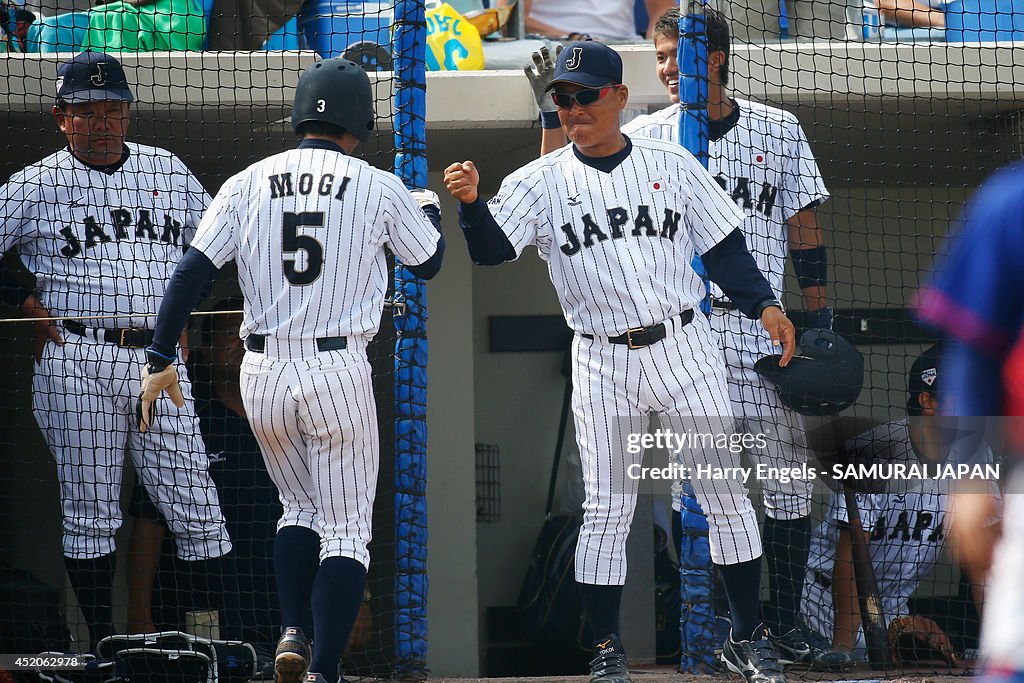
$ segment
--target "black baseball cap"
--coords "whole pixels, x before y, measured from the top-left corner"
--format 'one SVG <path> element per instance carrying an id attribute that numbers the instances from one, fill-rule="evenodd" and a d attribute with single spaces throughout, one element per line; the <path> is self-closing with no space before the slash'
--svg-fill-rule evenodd
<path id="1" fill-rule="evenodd" d="M 940 358 L 938 345 L 934 345 L 922 353 L 912 364 L 908 378 L 908 398 L 907 407 L 908 413 L 915 416 L 921 414 L 921 409 L 918 400 L 919 393 L 926 392 L 934 395 L 938 395 L 938 369 Z"/>
<path id="2" fill-rule="evenodd" d="M 93 101 L 118 101 L 133 102 L 134 98 L 129 88 L 123 68 L 118 60 L 112 56 L 101 52 L 86 51 L 61 64 L 58 68 L 56 86 L 58 99 L 70 103 L 77 103 Z"/>
<path id="3" fill-rule="evenodd" d="M 567 45 L 557 58 L 552 81 L 546 87 L 546 91 L 561 83 L 569 83 L 587 87 L 601 87 L 609 85 L 618 85 L 622 83 L 622 60 L 618 53 L 604 44 L 594 41 L 577 41 Z"/>

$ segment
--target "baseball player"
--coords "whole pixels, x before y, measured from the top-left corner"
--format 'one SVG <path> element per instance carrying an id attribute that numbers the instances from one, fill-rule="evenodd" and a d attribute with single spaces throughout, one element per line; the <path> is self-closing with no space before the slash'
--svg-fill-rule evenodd
<path id="1" fill-rule="evenodd" d="M 794 329 L 746 248 L 739 229 L 743 214 L 690 154 L 673 143 L 623 136 L 618 118 L 628 99 L 619 54 L 598 42 L 575 42 L 559 54 L 550 88 L 563 127 L 573 143 L 510 174 L 487 204 L 478 196 L 479 175 L 473 162 L 454 163 L 445 170 L 445 184 L 460 204 L 460 219 L 473 261 L 486 266 L 517 259 L 527 245 L 534 245 L 547 265 L 569 327 L 576 333 L 572 343 L 573 411 L 585 482 L 584 517 L 575 556 L 575 575 L 594 638 L 595 654 L 590 680 L 611 683 L 629 680 L 625 656 L 618 638 L 620 592 L 626 576 L 625 545 L 636 502 L 637 481 L 624 474 L 641 456 L 626 448 L 626 435 L 644 432 L 650 413 L 659 413 L 668 419 L 697 416 L 731 416 L 723 357 L 706 318 L 696 314 L 704 286 L 690 265 L 695 252 L 702 253 L 709 273 L 750 317 L 759 318 L 774 342 L 784 344 L 783 365 L 793 356 Z M 725 645 L 729 658 L 753 681 L 765 683 L 785 681 L 773 644 L 765 639 L 758 608 L 761 544 L 754 511 L 740 481 L 726 477 L 693 480 L 711 523 L 711 556 L 721 570 L 734 619 L 734 638 Z M 697 447 L 687 463 L 734 463 L 732 452 Z"/>
<path id="2" fill-rule="evenodd" d="M 888 622 L 909 614 L 908 601 L 922 580 L 932 572 L 945 544 L 945 521 L 953 479 L 924 478 L 897 482 L 899 490 L 891 493 L 857 494 L 857 502 L 882 601 L 881 608 Z M 824 520 L 813 533 L 801 606 L 802 617 L 811 631 L 832 638 L 837 649 L 851 652 L 862 661 L 866 652 L 854 577 L 847 509 L 842 494 L 833 493 Z M 846 450 L 862 454 L 865 461 L 903 463 L 927 462 L 936 441 L 929 428 L 938 426 L 936 420 L 915 418 L 934 418 L 939 412 L 939 356 L 934 345 L 915 360 L 908 375 L 908 419 L 896 420 L 876 427 L 855 438 Z M 982 458 L 991 463 L 991 452 L 986 447 Z M 945 460 L 945 453 L 935 461 Z"/>
<path id="3" fill-rule="evenodd" d="M 1024 454 L 1024 353 L 1024 276 L 1019 265 L 1019 255 L 1024 253 L 1024 228 L 1019 207 L 1024 195 L 1024 164 L 1017 163 L 996 173 L 975 193 L 967 207 L 962 226 L 952 236 L 949 252 L 937 263 L 933 279 L 918 296 L 919 316 L 940 330 L 947 339 L 944 370 L 948 400 L 942 407 L 947 415 L 1008 416 L 999 422 L 1017 459 Z M 1020 578 L 1024 569 L 1024 546 L 1019 541 L 1024 530 L 1024 495 L 1008 495 L 1004 497 L 1002 538 L 992 551 L 993 534 L 981 532 L 976 526 L 958 537 L 958 555 L 967 564 L 989 572 L 987 594 L 999 597 L 987 602 L 983 615 L 981 646 L 986 663 L 986 680 L 1024 680 L 1022 616 L 1024 612 L 1024 590 Z M 984 519 L 993 506 L 976 493 L 966 493 L 962 497 L 973 502 L 973 520 Z M 1022 470 L 1018 467 L 1005 487 L 1007 493 L 1019 493 L 1024 482 Z M 957 507 L 963 502 L 958 494 Z"/>
<path id="4" fill-rule="evenodd" d="M 275 568 L 284 629 L 275 654 L 277 683 L 334 681 L 341 656 L 363 599 L 379 453 L 377 418 L 366 346 L 379 327 L 387 284 L 386 245 L 419 277 L 431 278 L 439 271 L 443 252 L 437 195 L 422 189 L 410 194 L 396 177 L 349 155 L 370 136 L 374 125 L 373 94 L 368 76 L 355 63 L 338 58 L 315 63 L 299 77 L 291 122 L 301 140 L 297 148 L 259 161 L 226 181 L 204 217 L 190 250 L 176 269 L 158 318 L 143 377 L 141 428 L 165 409 L 163 391 L 175 398 L 179 381 L 172 359 L 177 339 L 204 283 L 227 262 L 235 259 L 245 306 L 240 334 L 247 348 L 240 375 L 243 405 L 284 508 L 275 542 Z M 316 638 L 311 656 L 307 638 L 300 628 L 311 606 Z"/>
<path id="5" fill-rule="evenodd" d="M 831 328 L 831 310 L 826 307 L 826 250 L 815 209 L 829 197 L 799 122 L 789 112 L 730 96 L 728 88 L 729 24 L 721 13 L 705 7 L 708 47 L 709 171 L 743 213 L 742 230 L 749 249 L 777 297 L 782 297 L 787 250 L 810 316 L 809 328 Z M 836 652 L 798 624 L 797 614 L 808 550 L 812 483 L 809 479 L 761 480 L 766 510 L 763 541 L 768 568 L 770 603 L 778 608 L 770 631 L 785 664 L 798 662 L 820 669 L 840 669 L 854 663 L 849 656 Z M 754 362 L 772 352 L 770 339 L 757 322 L 744 316 L 717 284 L 711 283 L 712 326 L 725 354 L 732 407 L 742 431 L 768 435 L 767 448 L 749 451 L 754 460 L 776 468 L 791 468 L 806 462 L 807 450 L 802 417 L 780 403 L 775 391 L 754 372 Z M 656 71 L 674 104 L 651 115 L 640 116 L 622 127 L 625 134 L 677 143 L 680 114 L 677 59 L 679 8 L 672 8 L 655 23 Z M 563 146 L 565 138 L 554 110 L 538 83 L 533 84 L 542 112 L 542 154 Z M 535 53 L 535 64 L 525 70 L 531 81 L 543 81 L 551 56 Z"/>
<path id="6" fill-rule="evenodd" d="M 219 580 L 234 573 L 230 543 L 192 408 L 164 410 L 144 436 L 132 429 L 138 392 L 137 367 L 152 336 L 149 326 L 174 267 L 191 238 L 210 197 L 178 157 L 162 149 L 125 142 L 133 97 L 120 63 L 108 54 L 86 51 L 63 63 L 58 70 L 54 116 L 69 146 L 17 172 L 0 191 L 0 253 L 15 247 L 38 282 L 38 299 L 46 312 L 62 319 L 64 345 L 45 344 L 34 375 L 32 400 L 35 417 L 56 461 L 63 515 L 63 551 L 70 581 L 94 642 L 112 632 L 111 588 L 114 574 L 115 534 L 122 522 L 118 504 L 126 449 L 141 480 L 176 536 L 178 556 L 212 601 L 225 593 Z M 181 396 L 190 398 L 190 385 L 181 383 Z"/>

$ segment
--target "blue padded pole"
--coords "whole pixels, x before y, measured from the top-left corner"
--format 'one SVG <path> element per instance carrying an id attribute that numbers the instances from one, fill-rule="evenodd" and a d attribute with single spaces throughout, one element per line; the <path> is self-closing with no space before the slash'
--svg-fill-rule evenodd
<path id="1" fill-rule="evenodd" d="M 677 58 L 680 73 L 679 88 L 680 103 L 679 138 L 680 144 L 694 155 L 704 167 L 708 167 L 709 122 L 707 109 L 708 89 L 707 71 L 708 55 L 705 20 L 702 3 L 698 0 L 689 0 L 689 7 L 686 14 L 681 13 L 679 24 L 680 35 Z M 705 283 L 705 297 L 700 306 L 705 315 L 710 316 L 710 293 L 702 261 L 699 256 L 695 256 L 691 265 Z"/>
<path id="2" fill-rule="evenodd" d="M 707 673 L 714 664 L 714 649 L 716 645 L 714 632 L 715 618 L 713 599 L 713 574 L 708 537 L 708 522 L 688 483 L 682 495 L 682 537 L 679 551 L 681 599 L 680 629 L 681 633 L 681 671 Z M 703 4 L 698 0 L 690 0 L 686 12 L 681 14 L 679 23 L 678 64 L 680 73 L 679 88 L 680 104 L 679 141 L 707 169 L 709 160 L 708 73 L 708 48 Z M 703 265 L 699 256 L 695 256 L 691 266 L 705 281 L 705 297 L 701 307 L 705 314 L 710 314 L 710 299 Z"/>
<path id="3" fill-rule="evenodd" d="M 399 263 L 395 263 L 395 326 L 397 334 L 395 350 L 395 511 L 396 515 L 395 638 L 395 679 L 414 680 L 426 677 L 427 630 L 427 592 L 426 425 L 427 360 L 428 350 L 426 334 L 427 301 L 424 283 Z M 427 184 L 425 101 L 426 79 L 426 26 L 423 0 L 398 0 L 395 7 L 394 46 L 394 122 L 396 153 L 395 172 L 409 188 L 424 188 Z"/>

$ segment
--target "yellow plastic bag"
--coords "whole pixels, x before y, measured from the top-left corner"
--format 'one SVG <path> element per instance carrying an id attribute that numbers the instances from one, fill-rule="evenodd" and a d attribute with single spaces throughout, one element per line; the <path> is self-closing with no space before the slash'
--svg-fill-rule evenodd
<path id="1" fill-rule="evenodd" d="M 426 62 L 428 70 L 478 70 L 484 68 L 484 56 L 482 42 L 478 29 L 447 3 L 441 2 L 426 10 L 427 36 Z"/>

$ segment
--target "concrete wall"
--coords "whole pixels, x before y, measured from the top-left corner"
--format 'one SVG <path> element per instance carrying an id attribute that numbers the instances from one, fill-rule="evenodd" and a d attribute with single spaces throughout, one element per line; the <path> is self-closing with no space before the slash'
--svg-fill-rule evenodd
<path id="1" fill-rule="evenodd" d="M 472 561 L 477 548 L 474 454 L 474 421 L 476 362 L 474 347 L 475 326 L 472 314 L 476 293 L 472 285 L 471 265 L 462 245 L 463 238 L 454 218 L 456 214 L 454 203 L 449 197 L 443 204 L 445 237 L 450 246 L 443 271 L 428 285 L 429 318 L 428 331 L 430 346 L 428 405 L 428 574 L 430 581 L 428 600 L 429 635 L 428 668 L 437 675 L 471 677 L 479 675 L 477 611 L 478 566 Z M 437 174 L 431 174 L 429 186 L 439 188 L 444 184 Z"/>

